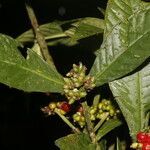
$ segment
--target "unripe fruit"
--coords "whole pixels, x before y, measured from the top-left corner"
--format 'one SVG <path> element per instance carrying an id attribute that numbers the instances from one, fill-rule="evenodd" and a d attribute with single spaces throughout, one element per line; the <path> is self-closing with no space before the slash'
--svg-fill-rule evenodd
<path id="1" fill-rule="evenodd" d="M 68 89 L 69 87 L 69 86 L 65 84 L 64 87 L 64 89 Z"/>
<path id="2" fill-rule="evenodd" d="M 74 85 L 76 88 L 81 86 L 82 85 L 78 82 L 75 82 Z"/>
<path id="3" fill-rule="evenodd" d="M 83 128 L 85 126 L 85 122 L 81 122 L 83 121 L 79 122 L 80 127 Z"/>
<path id="4" fill-rule="evenodd" d="M 69 84 L 70 84 L 71 80 L 68 78 L 64 78 L 64 81 Z"/>
<path id="5" fill-rule="evenodd" d="M 71 98 L 74 94 L 72 91 L 69 91 L 68 94 Z"/>
<path id="6" fill-rule="evenodd" d="M 95 115 L 91 115 L 90 118 L 91 122 L 92 121 L 96 120 Z"/>
<path id="7" fill-rule="evenodd" d="M 69 92 L 69 90 L 68 89 L 64 89 L 64 92 L 68 94 Z"/>
<path id="8" fill-rule="evenodd" d="M 138 143 L 131 143 L 133 144 L 129 147 L 134 149 L 138 148 Z"/>
<path id="9" fill-rule="evenodd" d="M 97 110 L 97 107 L 91 107 L 90 114 L 95 114 Z"/>
<path id="10" fill-rule="evenodd" d="M 84 91 L 82 91 L 81 93 L 80 91 L 80 96 L 81 98 L 86 96 L 88 94 Z"/>
<path id="11" fill-rule="evenodd" d="M 133 149 L 138 149 L 138 150 L 142 148 L 142 144 L 140 143 L 131 143 L 133 144 L 129 147 Z"/>
<path id="12" fill-rule="evenodd" d="M 105 110 L 108 110 L 108 112 L 111 108 L 111 106 L 109 105 L 105 107 Z"/>
<path id="13" fill-rule="evenodd" d="M 85 120 L 84 116 L 81 116 L 80 121 L 84 122 Z"/>
<path id="14" fill-rule="evenodd" d="M 79 114 L 74 114 L 73 116 L 73 120 L 76 122 L 80 121 L 81 116 L 77 115 Z"/>
<path id="15" fill-rule="evenodd" d="M 82 82 L 84 78 L 83 74 L 82 76 L 79 76 L 78 78 L 78 82 Z"/>
<path id="16" fill-rule="evenodd" d="M 73 104 L 75 101 L 75 99 L 74 98 L 70 98 L 69 100 L 69 104 Z"/>
<path id="17" fill-rule="evenodd" d="M 56 104 L 59 109 L 61 105 L 61 102 L 57 102 Z"/>
<path id="18" fill-rule="evenodd" d="M 110 116 L 114 116 L 115 112 L 113 109 L 110 109 L 109 114 L 110 112 Z"/>
<path id="19" fill-rule="evenodd" d="M 57 106 L 56 103 L 52 102 L 48 105 L 50 109 L 50 110 L 54 110 Z"/>
<path id="20" fill-rule="evenodd" d="M 99 103 L 98 108 L 101 109 L 102 109 L 103 105 L 102 103 Z"/>
<path id="21" fill-rule="evenodd" d="M 75 78 L 72 78 L 73 82 L 78 82 L 78 78 L 77 77 L 73 77 Z"/>

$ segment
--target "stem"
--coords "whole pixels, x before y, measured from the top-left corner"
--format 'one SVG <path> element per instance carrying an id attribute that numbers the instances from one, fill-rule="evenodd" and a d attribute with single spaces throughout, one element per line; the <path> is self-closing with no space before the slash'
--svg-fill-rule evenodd
<path id="1" fill-rule="evenodd" d="M 87 130 L 91 139 L 92 143 L 96 144 L 97 143 L 96 136 L 94 131 L 93 126 L 90 119 L 90 115 L 88 110 L 88 106 L 86 102 L 82 103 L 82 104 L 84 112 L 84 114 L 87 126 Z"/>
<path id="2" fill-rule="evenodd" d="M 45 40 L 55 39 L 56 38 L 69 37 L 64 33 L 61 33 L 53 35 L 49 36 L 47 36 L 46 35 Z"/>
<path id="3" fill-rule="evenodd" d="M 40 47 L 42 55 L 44 59 L 48 64 L 52 64 L 54 66 L 53 60 L 50 54 L 49 53 L 47 45 L 45 41 L 45 39 L 41 32 L 39 28 L 38 22 L 35 15 L 34 11 L 29 2 L 29 0 L 28 0 L 28 4 L 26 4 L 26 8 L 29 18 L 31 22 L 32 28 L 33 26 L 33 31 L 35 35 L 37 41 Z"/>
<path id="4" fill-rule="evenodd" d="M 80 130 L 73 125 L 69 120 L 56 109 L 55 110 L 54 112 L 67 124 L 75 133 L 80 133 Z"/>
<path id="5" fill-rule="evenodd" d="M 108 117 L 109 113 L 105 113 L 103 117 L 97 124 L 94 128 L 94 132 L 95 132 L 99 129 L 106 119 Z"/>

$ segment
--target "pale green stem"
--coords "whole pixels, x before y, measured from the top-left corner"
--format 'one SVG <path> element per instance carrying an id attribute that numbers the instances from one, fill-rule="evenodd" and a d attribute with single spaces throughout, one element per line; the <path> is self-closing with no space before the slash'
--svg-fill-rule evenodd
<path id="1" fill-rule="evenodd" d="M 80 130 L 73 125 L 69 120 L 56 109 L 54 112 L 68 125 L 75 133 L 80 133 Z"/>
<path id="2" fill-rule="evenodd" d="M 90 117 L 88 106 L 86 102 L 83 102 L 82 104 L 84 112 L 84 115 L 87 127 L 87 130 L 91 139 L 92 143 L 96 144 L 96 136 L 94 131 L 93 126 L 91 122 Z"/>
<path id="3" fill-rule="evenodd" d="M 61 33 L 53 35 L 49 36 L 47 36 L 46 35 L 45 40 L 55 39 L 56 38 L 69 37 L 64 33 Z"/>
<path id="4" fill-rule="evenodd" d="M 97 124 L 94 128 L 94 132 L 96 132 L 102 125 L 105 121 L 109 114 L 110 113 L 105 113 L 103 117 Z"/>

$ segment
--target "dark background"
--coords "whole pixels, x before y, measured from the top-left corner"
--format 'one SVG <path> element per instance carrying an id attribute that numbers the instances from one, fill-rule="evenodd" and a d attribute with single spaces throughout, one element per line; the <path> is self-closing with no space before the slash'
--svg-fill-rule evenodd
<path id="1" fill-rule="evenodd" d="M 28 93 L 11 88 L 0 83 L 0 150 L 8 150 L 12 149 L 19 150 L 24 150 L 37 149 L 46 150 L 50 149 L 53 150 L 57 149 L 53 141 L 62 136 L 64 136 L 70 133 L 70 129 L 57 117 L 45 117 L 43 113 L 40 110 L 41 107 L 47 105 L 52 99 L 43 93 Z M 97 8 L 99 6 L 105 8 L 106 2 L 98 0 L 37 0 L 33 0 L 32 5 L 38 18 L 39 24 L 42 24 L 56 20 L 66 20 L 84 17 L 95 17 L 102 18 L 102 15 Z M 29 19 L 28 19 L 23 0 L 0 0 L 0 33 L 6 34 L 11 36 L 15 38 L 16 37 L 23 32 L 27 30 L 31 27 Z M 59 45 L 55 47 L 51 47 L 51 53 L 57 67 L 60 73 L 64 74 L 69 70 L 73 63 L 77 63 L 81 61 L 85 64 L 91 65 L 93 63 L 95 56 L 92 54 L 90 45 L 85 42 L 81 42 L 78 46 L 70 47 L 66 47 L 62 45 Z M 60 13 L 61 8 L 65 9 L 65 13 Z M 96 42 L 94 38 L 92 39 L 88 39 L 92 42 Z M 96 45 L 95 49 L 100 45 L 99 41 Z"/>

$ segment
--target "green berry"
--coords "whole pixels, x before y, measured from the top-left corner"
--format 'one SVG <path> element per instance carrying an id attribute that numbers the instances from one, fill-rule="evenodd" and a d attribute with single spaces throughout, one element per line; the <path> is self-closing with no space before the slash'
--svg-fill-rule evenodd
<path id="1" fill-rule="evenodd" d="M 80 94 L 81 99 L 82 98 L 86 96 L 87 95 L 86 91 L 81 91 Z"/>
<path id="2" fill-rule="evenodd" d="M 83 128 L 85 126 L 85 122 L 79 122 L 80 127 Z"/>
<path id="3" fill-rule="evenodd" d="M 80 121 L 80 117 L 81 118 L 78 114 L 74 114 L 73 116 L 73 120 L 76 122 Z"/>
<path id="4" fill-rule="evenodd" d="M 96 119 L 95 115 L 91 115 L 90 118 L 91 121 L 97 120 Z"/>
<path id="5" fill-rule="evenodd" d="M 102 109 L 103 105 L 102 103 L 99 103 L 98 108 L 101 109 Z"/>
<path id="6" fill-rule="evenodd" d="M 74 95 L 73 91 L 70 90 L 68 93 L 68 96 L 72 97 Z"/>
<path id="7" fill-rule="evenodd" d="M 78 82 L 83 82 L 84 78 L 84 75 L 80 75 L 78 78 Z"/>
<path id="8" fill-rule="evenodd" d="M 77 82 L 75 82 L 74 85 L 76 88 L 81 86 L 81 83 Z"/>
<path id="9" fill-rule="evenodd" d="M 73 104 L 75 101 L 75 99 L 74 98 L 70 98 L 69 100 L 69 104 Z"/>
<path id="10" fill-rule="evenodd" d="M 97 110 L 97 107 L 91 107 L 90 112 L 90 114 L 95 114 Z"/>
<path id="11" fill-rule="evenodd" d="M 64 78 L 64 81 L 69 84 L 71 81 L 69 78 Z"/>
<path id="12" fill-rule="evenodd" d="M 81 116 L 80 121 L 84 122 L 85 121 L 85 117 L 83 116 Z"/>
<path id="13" fill-rule="evenodd" d="M 109 109 L 111 110 L 109 112 L 110 116 L 114 116 L 115 112 L 113 109 Z"/>
<path id="14" fill-rule="evenodd" d="M 54 110 L 57 106 L 55 102 L 51 102 L 48 106 L 49 106 L 50 110 Z"/>

